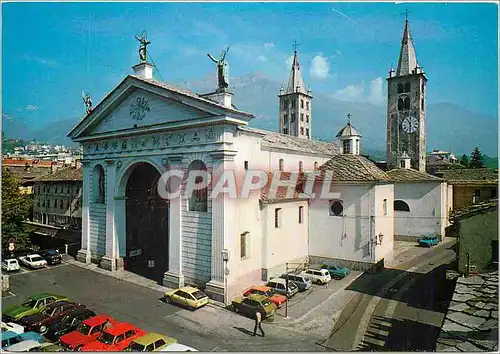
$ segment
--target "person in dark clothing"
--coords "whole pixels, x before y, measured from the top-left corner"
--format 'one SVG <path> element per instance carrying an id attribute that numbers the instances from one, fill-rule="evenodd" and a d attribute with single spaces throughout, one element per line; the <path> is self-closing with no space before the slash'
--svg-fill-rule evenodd
<path id="1" fill-rule="evenodd" d="M 262 316 L 260 312 L 258 310 L 256 313 L 255 320 L 255 324 L 253 334 L 253 336 L 255 336 L 257 332 L 257 329 L 259 329 L 262 337 L 265 337 L 265 334 L 262 327 Z"/>

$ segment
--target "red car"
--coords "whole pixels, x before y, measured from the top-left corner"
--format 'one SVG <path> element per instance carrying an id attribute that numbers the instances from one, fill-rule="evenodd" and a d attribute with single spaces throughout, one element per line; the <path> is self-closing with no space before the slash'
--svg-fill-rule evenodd
<path id="1" fill-rule="evenodd" d="M 283 295 L 275 293 L 272 289 L 272 288 L 265 286 L 253 286 L 247 289 L 246 290 L 242 295 L 246 297 L 251 294 L 256 294 L 266 296 L 271 302 L 275 304 L 278 308 L 284 305 L 287 300 L 287 298 Z"/>
<path id="2" fill-rule="evenodd" d="M 60 337 L 60 344 L 63 348 L 73 350 L 79 350 L 83 346 L 87 344 L 96 340 L 102 334 L 103 328 L 105 323 L 109 320 L 112 325 L 119 323 L 110 316 L 104 314 L 100 314 L 96 316 L 87 319 L 79 324 L 76 330 L 66 334 Z"/>
<path id="3" fill-rule="evenodd" d="M 107 351 L 117 352 L 118 351 L 123 351 L 133 340 L 146 334 L 147 332 L 132 325 L 132 324 L 124 322 L 120 322 L 103 331 L 97 340 L 87 344 L 85 346 L 81 347 L 79 351 L 88 351 L 92 352 Z"/>

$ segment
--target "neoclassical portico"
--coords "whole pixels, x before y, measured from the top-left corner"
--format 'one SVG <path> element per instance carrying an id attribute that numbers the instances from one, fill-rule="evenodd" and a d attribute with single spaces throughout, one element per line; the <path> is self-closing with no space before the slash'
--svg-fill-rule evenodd
<path id="1" fill-rule="evenodd" d="M 89 113 L 69 134 L 72 139 L 83 144 L 82 248 L 76 257 L 81 261 L 98 263 L 102 268 L 112 271 L 124 269 L 147 275 L 150 268 L 163 267 L 161 279 L 156 280 L 172 287 L 182 286 L 185 282 L 201 284 L 216 297 L 222 296 L 224 287 L 224 264 L 222 257 L 226 236 L 235 232 L 230 224 L 233 203 L 226 194 L 222 194 L 215 200 L 208 199 L 198 208 L 186 193 L 184 182 L 180 198 L 168 200 L 158 198 L 157 190 L 163 174 L 171 170 L 207 169 L 215 178 L 225 170 L 232 169 L 235 152 L 231 148 L 238 125 L 246 125 L 253 115 L 236 110 L 231 104 L 231 93 L 223 92 L 200 96 L 154 81 L 150 63 L 141 63 L 134 67 L 135 75 L 129 75 Z M 161 252 L 154 246 L 162 244 Z"/>

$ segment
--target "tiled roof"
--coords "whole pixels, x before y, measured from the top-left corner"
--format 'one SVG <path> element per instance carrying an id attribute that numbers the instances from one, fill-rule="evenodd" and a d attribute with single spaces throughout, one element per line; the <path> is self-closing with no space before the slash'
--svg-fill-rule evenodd
<path id="1" fill-rule="evenodd" d="M 280 181 L 281 179 L 280 185 L 276 188 L 271 189 L 273 177 L 273 173 L 268 173 L 268 181 L 266 185 L 261 189 L 261 194 L 260 199 L 262 203 L 280 202 L 291 201 L 306 200 L 310 198 L 300 194 L 300 192 L 303 181 L 305 181 L 305 176 L 302 172 L 299 176 L 296 183 L 290 180 L 292 174 L 288 172 L 282 172 L 280 176 Z M 289 196 L 286 194 L 291 194 L 289 190 L 293 189 L 293 196 Z"/>
<path id="2" fill-rule="evenodd" d="M 271 148 L 296 151 L 315 154 L 319 154 L 329 156 L 333 156 L 339 154 L 339 147 L 333 143 L 329 143 L 311 139 L 300 138 L 295 136 L 284 134 L 243 126 L 239 126 L 238 129 L 249 132 L 259 134 L 263 136 L 261 146 Z"/>
<path id="3" fill-rule="evenodd" d="M 34 180 L 34 182 L 45 182 L 68 181 L 83 181 L 83 172 L 82 168 L 68 167 L 63 167 L 65 168 L 60 168 L 55 171 L 51 174 L 47 174 L 39 177 Z"/>
<path id="4" fill-rule="evenodd" d="M 408 169 L 398 168 L 400 169 L 395 169 L 385 172 L 390 177 L 392 181 L 397 182 L 434 182 L 438 183 L 444 180 L 435 176 L 416 170 L 412 169 Z"/>
<path id="5" fill-rule="evenodd" d="M 40 167 L 51 167 L 53 163 L 54 164 L 57 164 L 57 162 L 48 161 L 44 160 L 34 159 L 20 159 L 4 158 L 1 163 L 5 166 L 26 166 L 26 164 L 35 166 Z"/>
<path id="6" fill-rule="evenodd" d="M 455 220 L 467 218 L 472 216 L 478 214 L 493 210 L 498 208 L 498 199 L 483 202 L 475 204 L 453 211 L 453 212 L 450 218 Z"/>
<path id="7" fill-rule="evenodd" d="M 442 170 L 435 174 L 446 180 L 451 184 L 498 184 L 498 173 L 486 168 L 480 169 L 458 169 Z"/>
<path id="8" fill-rule="evenodd" d="M 385 172 L 380 169 L 372 162 L 363 156 L 348 154 L 339 154 L 330 159 L 330 160 L 320 167 L 320 170 L 325 172 L 327 176 L 332 178 L 332 181 L 341 181 L 354 182 L 359 181 L 363 182 L 378 181 L 390 181 L 390 177 Z"/>
<path id="9" fill-rule="evenodd" d="M 241 111 L 234 108 L 229 108 L 199 95 L 188 90 L 152 79 L 146 79 L 142 77 L 134 75 L 128 75 L 138 80 L 175 92 L 189 97 L 194 98 L 219 107 L 222 108 L 242 114 L 253 117 L 253 115 L 247 112 Z"/>

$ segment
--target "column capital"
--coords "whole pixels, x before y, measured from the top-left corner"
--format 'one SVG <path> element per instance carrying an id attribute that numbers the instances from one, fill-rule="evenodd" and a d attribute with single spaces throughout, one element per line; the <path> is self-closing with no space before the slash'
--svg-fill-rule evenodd
<path id="1" fill-rule="evenodd" d="M 234 159 L 234 157 L 237 153 L 237 151 L 233 150 L 220 150 L 222 151 L 217 151 L 209 153 L 209 154 L 212 158 L 212 160 L 217 161 L 233 161 Z"/>

